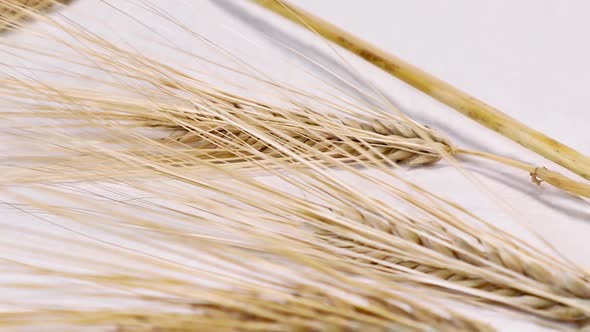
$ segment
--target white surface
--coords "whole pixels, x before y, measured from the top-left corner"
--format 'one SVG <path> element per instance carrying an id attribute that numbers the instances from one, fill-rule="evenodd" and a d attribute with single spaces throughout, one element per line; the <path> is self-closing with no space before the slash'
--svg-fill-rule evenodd
<path id="1" fill-rule="evenodd" d="M 434 74 L 539 130 L 586 154 L 590 154 L 590 113 L 587 109 L 587 88 L 590 84 L 590 49 L 587 39 L 590 26 L 587 14 L 590 10 L 590 3 L 586 1 L 476 1 L 468 0 L 442 1 L 382 1 L 292 0 L 297 4 Z M 517 234 L 525 234 L 517 223 L 527 223 L 568 257 L 586 268 L 590 267 L 590 247 L 586 244 L 590 231 L 590 207 L 586 201 L 578 200 L 546 187 L 538 188 L 531 184 L 527 174 L 509 171 L 496 172 L 496 165 L 471 163 L 469 167 L 494 194 L 514 208 L 518 216 L 495 204 L 455 170 L 447 166 L 406 171 L 408 178 L 456 201 L 487 219 Z M 243 1 L 153 1 L 156 5 L 166 10 L 198 32 L 275 77 L 306 88 L 312 84 L 300 68 L 310 65 L 294 58 L 288 51 L 278 49 L 277 41 L 299 48 L 306 55 L 341 73 L 343 65 L 327 46 L 311 34 L 264 11 L 244 5 Z M 355 72 L 345 74 L 359 84 L 372 83 L 410 116 L 445 133 L 460 145 L 502 154 L 563 171 L 558 167 L 479 125 L 339 49 L 333 48 L 355 66 Z M 121 40 L 139 36 L 146 52 L 173 59 L 175 55 L 166 53 L 153 42 L 156 38 L 124 16 L 112 16 L 108 10 L 98 10 L 94 0 L 79 0 L 64 12 Z M 535 331 L 527 322 L 494 315 L 478 318 L 488 320 L 502 331 Z M 181 39 L 174 41 L 196 51 L 202 51 L 202 46 L 184 43 Z M 270 27 L 280 26 L 280 33 L 269 31 Z M 269 26 L 253 19 L 262 18 Z M 158 27 L 165 34 L 166 27 Z"/>

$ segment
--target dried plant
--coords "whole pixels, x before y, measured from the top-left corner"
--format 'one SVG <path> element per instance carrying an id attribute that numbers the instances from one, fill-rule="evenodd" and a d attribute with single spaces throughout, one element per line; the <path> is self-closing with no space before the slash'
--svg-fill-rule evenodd
<path id="1" fill-rule="evenodd" d="M 0 5 L 0 30 L 10 29 L 21 24 L 23 20 L 27 18 L 31 13 L 46 9 L 57 3 L 56 0 L 4 0 Z"/>
<path id="2" fill-rule="evenodd" d="M 590 315 L 590 277 L 577 266 L 517 239 L 460 207 L 404 179 L 394 170 L 398 163 L 426 165 L 445 158 L 454 164 L 453 156 L 466 153 L 483 156 L 523 169 L 555 185 L 567 180 L 565 189 L 584 196 L 587 188 L 543 169 L 485 153 L 467 151 L 453 146 L 444 136 L 401 115 L 323 100 L 273 83 L 273 88 L 314 100 L 315 107 L 289 98 L 280 105 L 235 95 L 166 64 L 115 45 L 85 31 L 39 16 L 85 43 L 72 47 L 89 61 L 75 60 L 115 77 L 108 81 L 79 75 L 79 79 L 108 84 L 111 90 L 62 87 L 54 82 L 23 80 L 5 74 L 0 89 L 6 103 L 20 111 L 1 113 L 7 122 L 6 137 L 16 138 L 14 145 L 24 144 L 25 157 L 7 156 L 3 162 L 3 184 L 45 184 L 51 188 L 69 181 L 108 180 L 143 191 L 169 202 L 156 207 L 166 213 L 150 219 L 121 209 L 113 209 L 111 201 L 100 207 L 94 200 L 87 208 L 108 215 L 112 222 L 63 209 L 22 196 L 18 199 L 43 211 L 107 229 L 109 234 L 131 229 L 123 239 L 143 243 L 142 250 L 168 247 L 150 240 L 149 234 L 165 237 L 172 248 L 187 241 L 187 247 L 167 252 L 192 256 L 198 251 L 213 251 L 224 262 L 238 262 L 261 278 L 283 265 L 253 256 L 252 252 L 268 254 L 279 260 L 289 258 L 304 266 L 305 274 L 295 267 L 280 275 L 291 282 L 279 286 L 287 289 L 288 313 L 277 312 L 276 301 L 260 300 L 259 293 L 268 294 L 270 285 L 245 292 L 239 309 L 254 303 L 273 319 L 261 321 L 251 312 L 244 312 L 220 300 L 205 303 L 204 315 L 249 321 L 257 330 L 285 326 L 322 330 L 324 325 L 304 325 L 310 316 L 318 319 L 313 323 L 352 329 L 343 319 L 386 329 L 392 321 L 402 328 L 421 330 L 437 325 L 442 329 L 484 330 L 483 326 L 458 316 L 439 315 L 425 307 L 407 300 L 412 285 L 426 286 L 425 291 L 438 294 L 437 289 L 469 299 L 495 303 L 561 321 L 581 321 Z M 103 319 L 115 319 L 125 329 L 185 328 L 174 324 L 194 324 L 195 316 L 146 312 L 140 319 L 123 310 L 111 317 L 99 310 L 84 312 L 68 310 L 46 313 L 76 323 L 101 323 Z M 149 283 L 149 290 L 168 291 L 176 296 L 189 293 L 193 286 L 156 278 Z M 145 284 L 143 279 L 135 280 L 127 270 L 125 277 L 98 278 L 99 285 L 135 289 Z M 274 176 L 283 186 L 304 193 L 303 197 L 265 183 L 243 170 L 261 171 Z M 370 304 L 360 306 L 322 291 L 338 284 L 338 292 L 354 294 Z M 84 200 L 75 195 L 67 197 L 81 209 Z M 174 186 L 145 184 L 151 181 L 174 181 Z M 195 298 L 209 298 L 220 292 L 208 290 Z M 303 309 L 295 299 L 301 291 L 306 302 Z M 222 231 L 224 236 L 208 234 L 210 228 Z M 332 312 L 318 310 L 329 301 Z M 73 280 L 89 281 L 85 276 L 71 275 Z M 249 241 L 233 240 L 228 236 L 249 237 Z M 210 321 L 212 327 L 223 323 L 218 319 Z M 54 276 L 64 276 L 64 272 L 56 269 Z M 108 264 L 110 273 L 120 270 Z M 416 326 L 409 323 L 413 320 L 426 325 Z M 168 272 L 159 267 L 146 270 Z M 30 125 L 31 118 L 42 123 Z M 75 263 L 85 266 L 79 256 Z M 372 168 L 369 173 L 357 167 Z"/>
<path id="3" fill-rule="evenodd" d="M 234 202 L 218 197 L 210 199 L 205 195 L 194 201 L 195 206 L 184 205 L 165 194 L 160 202 L 118 200 L 131 194 L 123 192 L 104 200 L 96 187 L 68 187 L 63 188 L 49 187 L 32 188 L 51 195 L 63 204 L 59 206 L 37 199 L 21 198 L 30 204 L 13 208 L 35 219 L 35 223 L 5 224 L 5 234 L 25 234 L 33 243 L 6 236 L 1 239 L 3 268 L 15 277 L 0 281 L 2 303 L 18 309 L 13 311 L 3 309 L 0 315 L 0 330 L 24 327 L 29 331 L 44 329 L 74 330 L 96 327 L 100 330 L 116 328 L 121 331 L 198 331 L 203 329 L 225 331 L 355 331 L 360 329 L 371 331 L 429 331 L 433 329 L 444 331 L 493 331 L 491 327 L 432 304 L 435 299 L 428 293 L 395 282 L 382 283 L 379 274 L 367 273 L 334 259 L 322 259 L 313 255 L 328 257 L 303 243 L 267 233 L 263 224 L 241 228 L 238 219 L 250 222 L 275 215 L 237 207 Z M 40 228 L 38 223 L 47 223 L 61 232 Z M 182 189 L 175 185 L 160 184 L 159 189 Z M 61 302 L 57 306 L 52 293 L 60 291 Z M 227 216 L 231 223 L 223 222 L 216 214 Z M 34 258 L 29 255 L 32 250 L 38 250 Z M 183 210 L 175 210 L 174 206 L 182 206 Z M 297 232 L 305 238 L 305 230 Z M 196 190 L 193 185 L 184 190 Z M 75 208 L 67 207 L 74 202 Z"/>
<path id="4" fill-rule="evenodd" d="M 137 154 L 127 154 L 116 151 L 106 152 L 99 149 L 95 155 L 111 156 L 109 168 L 103 171 L 105 177 L 113 178 L 112 164 L 116 161 L 129 167 L 143 168 L 146 172 L 182 181 L 190 185 L 188 191 L 158 186 L 160 191 L 150 192 L 148 196 L 165 197 L 171 193 L 178 202 L 230 221 L 240 215 L 247 216 L 245 220 L 238 219 L 229 229 L 236 230 L 244 223 L 250 226 L 246 233 L 253 234 L 260 226 L 266 235 L 288 237 L 281 241 L 281 246 L 295 247 L 305 245 L 320 253 L 331 253 L 321 257 L 325 264 L 342 260 L 357 267 L 356 274 L 365 277 L 367 272 L 360 273 L 358 269 L 371 270 L 401 280 L 439 287 L 514 307 L 543 316 L 561 320 L 579 320 L 587 317 L 588 308 L 585 302 L 590 290 L 585 273 L 562 262 L 558 271 L 551 271 L 545 266 L 555 266 L 559 260 L 531 249 L 526 249 L 527 245 L 495 229 L 456 215 L 447 207 L 429 204 L 416 196 L 386 184 L 353 168 L 348 169 L 350 175 L 383 186 L 382 191 L 400 199 L 394 204 L 386 204 L 359 185 L 351 187 L 343 184 L 317 165 L 311 164 L 308 170 L 292 167 L 292 163 L 269 157 L 268 163 L 279 163 L 280 167 L 268 167 L 269 171 L 276 169 L 289 174 L 279 176 L 289 184 L 312 195 L 314 199 L 303 199 L 265 185 L 238 172 L 229 170 L 214 161 L 179 153 L 174 158 L 183 164 L 196 165 L 200 171 L 192 175 L 190 171 Z M 140 150 L 157 155 L 158 148 L 166 151 L 167 145 L 131 136 L 123 140 Z M 144 227 L 173 234 L 180 231 L 161 225 L 155 226 L 143 221 L 134 227 Z M 412 219 L 394 207 L 409 207 L 413 207 L 417 215 L 426 214 L 423 218 Z M 211 191 L 230 200 L 209 199 L 201 190 Z M 259 242 L 251 250 L 273 251 Z M 131 216 L 126 215 L 120 219 L 131 225 L 136 225 Z M 264 220 L 263 224 L 257 225 L 250 221 L 250 216 L 257 216 L 254 220 Z M 310 231 L 312 235 L 302 236 L 300 228 Z M 189 215 L 186 224 L 200 220 Z M 76 143 L 86 151 L 92 150 L 83 143 Z M 116 208 L 109 211 L 112 216 L 117 216 Z M 196 197 L 189 192 L 199 190 Z M 247 155 L 239 155 L 247 160 Z"/>

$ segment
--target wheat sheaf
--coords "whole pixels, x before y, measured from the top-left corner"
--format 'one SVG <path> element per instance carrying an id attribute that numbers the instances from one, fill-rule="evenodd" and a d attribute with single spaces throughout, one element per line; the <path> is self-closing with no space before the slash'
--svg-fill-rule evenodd
<path id="1" fill-rule="evenodd" d="M 420 167 L 446 161 L 460 170 L 467 157 L 482 157 L 529 173 L 535 182 L 543 181 L 575 195 L 590 197 L 589 186 L 540 167 L 485 152 L 460 149 L 440 131 L 428 127 L 391 108 L 327 100 L 273 81 L 262 84 L 270 98 L 251 97 L 252 86 L 242 95 L 210 83 L 207 77 L 115 43 L 81 27 L 39 12 L 56 1 L 7 2 L 2 19 L 7 27 L 19 25 L 25 17 L 38 18 L 68 37 L 30 28 L 53 46 L 64 46 L 76 56 L 47 49 L 31 49 L 8 41 L 0 45 L 5 52 L 20 55 L 18 66 L 5 65 L 0 80 L 0 134 L 18 153 L 2 152 L 0 193 L 15 199 L 5 203 L 8 210 L 34 219 L 33 227 L 8 221 L 2 224 L 6 236 L 0 237 L 3 268 L 20 278 L 0 281 L 0 297 L 12 306 L 0 312 L 0 328 L 37 328 L 41 321 L 49 321 L 54 330 L 106 327 L 124 331 L 433 331 L 491 331 L 490 326 L 461 315 L 438 302 L 451 301 L 513 309 L 532 320 L 541 317 L 564 328 L 586 322 L 590 316 L 590 275 L 583 269 L 545 248 L 538 248 L 498 228 L 468 210 L 413 183 L 398 172 L 399 166 Z M 28 300 L 27 293 L 56 300 L 56 289 L 62 297 L 76 300 L 61 306 Z M 35 67 L 23 60 L 37 56 L 61 61 L 57 68 Z M 51 70 L 58 78 L 36 78 Z M 20 69 L 32 74 L 17 77 Z M 132 305 L 116 307 L 119 301 Z M 54 228 L 37 227 L 40 223 Z"/>

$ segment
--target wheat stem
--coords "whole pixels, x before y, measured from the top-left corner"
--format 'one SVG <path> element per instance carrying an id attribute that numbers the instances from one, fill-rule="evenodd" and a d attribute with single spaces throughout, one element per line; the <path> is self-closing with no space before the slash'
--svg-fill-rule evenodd
<path id="1" fill-rule="evenodd" d="M 545 167 L 539 167 L 512 159 L 489 153 L 482 152 L 463 149 L 457 149 L 453 151 L 459 155 L 461 154 L 474 156 L 491 160 L 516 168 L 521 169 L 530 173 L 531 179 L 535 184 L 539 185 L 543 182 L 546 182 L 557 188 L 559 188 L 570 193 L 584 197 L 590 198 L 590 186 L 586 183 L 576 181 L 556 172 L 550 170 Z"/>

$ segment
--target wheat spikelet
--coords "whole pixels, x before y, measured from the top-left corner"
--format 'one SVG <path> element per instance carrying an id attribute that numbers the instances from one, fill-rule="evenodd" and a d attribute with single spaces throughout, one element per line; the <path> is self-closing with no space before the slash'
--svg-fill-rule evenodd
<path id="1" fill-rule="evenodd" d="M 383 266 L 386 272 L 388 266 L 384 262 L 402 266 L 454 283 L 463 287 L 481 290 L 503 298 L 500 301 L 536 314 L 540 316 L 561 320 L 570 320 L 574 321 L 586 319 L 587 315 L 584 310 L 573 308 L 545 298 L 521 291 L 508 285 L 500 285 L 477 276 L 458 272 L 452 268 L 437 266 L 432 266 L 389 254 L 386 250 L 378 249 L 342 237 L 332 233 L 319 233 L 318 238 L 346 251 L 339 251 L 340 254 L 346 255 L 348 251 L 351 258 L 367 263 L 369 268 L 373 266 Z M 523 273 L 545 273 L 553 275 L 541 266 L 527 264 L 523 262 L 519 262 L 523 268 L 528 270 Z M 582 298 L 587 298 L 588 287 L 578 280 L 574 280 L 569 287 L 575 287 L 574 293 L 584 292 Z M 460 260 L 464 258 L 444 247 L 440 247 L 440 252 L 450 255 Z M 556 280 L 560 283 L 559 276 L 543 278 L 545 283 L 556 285 Z M 405 232 L 408 238 L 417 241 L 422 241 L 419 236 L 410 232 Z M 496 253 L 495 257 L 499 264 L 505 265 Z M 422 245 L 432 246 L 431 242 L 426 239 Z M 366 257 L 374 258 L 369 261 Z M 491 250 L 498 251 L 495 248 Z"/>
<path id="2" fill-rule="evenodd" d="M 412 122 L 394 117 L 376 119 L 353 113 L 355 117 L 315 111 L 309 108 L 296 105 L 289 107 L 271 106 L 210 87 L 204 88 L 179 82 L 164 82 L 160 90 L 173 86 L 171 90 L 166 90 L 163 97 L 180 98 L 179 92 L 190 92 L 190 106 L 179 106 L 164 99 L 157 101 L 157 108 L 142 103 L 142 99 L 120 99 L 113 97 L 105 98 L 93 91 L 52 88 L 30 82 L 24 82 L 5 78 L 1 92 L 13 99 L 18 97 L 23 105 L 33 101 L 37 104 L 30 113 L 4 113 L 5 117 L 14 118 L 35 116 L 42 119 L 80 120 L 77 126 L 84 125 L 92 128 L 97 120 L 107 124 L 111 122 L 124 122 L 131 128 L 163 128 L 174 133 L 163 140 L 186 153 L 235 167 L 248 168 L 252 164 L 246 159 L 261 161 L 268 157 L 277 158 L 289 158 L 285 154 L 269 147 L 260 136 L 228 123 L 219 115 L 223 113 L 254 123 L 266 123 L 267 127 L 261 128 L 265 134 L 282 141 L 301 153 L 313 154 L 320 160 L 324 158 L 335 158 L 347 163 L 373 165 L 379 163 L 392 165 L 403 164 L 410 166 L 430 165 L 438 161 L 446 155 L 463 154 L 479 156 L 530 172 L 533 179 L 537 178 L 569 192 L 583 196 L 590 196 L 589 187 L 548 170 L 506 158 L 484 153 L 465 150 L 453 146 L 447 138 L 433 130 Z M 181 164 L 167 153 L 157 156 L 158 160 L 186 167 L 193 166 L 189 164 Z M 82 163 L 85 156 L 76 156 L 76 163 Z M 92 108 L 92 112 L 80 111 L 81 108 Z M 272 130 L 280 131 L 280 135 L 289 137 L 278 137 Z M 183 95 L 178 103 L 186 103 Z M 62 163 L 62 167 L 77 167 Z M 54 173 L 64 172 L 56 169 Z"/>
<path id="3" fill-rule="evenodd" d="M 416 255 L 409 255 L 394 247 L 376 246 L 369 241 L 343 235 L 337 231 L 316 231 L 318 239 L 343 250 L 335 250 L 336 255 L 345 256 L 364 263 L 367 268 L 373 267 L 385 273 L 399 274 L 396 266 L 405 267 L 433 277 L 442 279 L 466 288 L 479 290 L 486 292 L 478 295 L 482 298 L 492 300 L 546 317 L 561 320 L 585 320 L 588 316 L 588 312 L 584 305 L 577 307 L 523 288 L 523 284 L 490 279 L 483 270 L 478 272 L 474 269 L 462 270 L 454 267 L 458 264 L 450 262 L 454 260 L 465 262 L 475 267 L 485 267 L 481 260 L 475 259 L 476 257 L 520 274 L 550 287 L 552 292 L 561 296 L 580 299 L 580 303 L 587 303 L 590 296 L 590 287 L 587 276 L 565 273 L 556 273 L 548 268 L 546 264 L 537 261 L 527 254 L 510 249 L 507 243 L 500 245 L 481 241 L 477 247 L 472 245 L 461 237 L 446 230 L 444 226 L 433 222 L 429 226 L 450 241 L 451 246 L 434 241 L 432 237 L 407 227 L 405 225 L 368 218 L 362 212 L 346 209 L 347 217 L 369 225 L 401 239 L 421 246 L 450 258 L 449 262 L 416 259 Z M 358 217 L 351 218 L 350 214 Z M 489 293 L 489 298 L 485 293 Z"/>
<path id="4" fill-rule="evenodd" d="M 398 331 L 427 331 L 429 326 L 441 331 L 493 331 L 493 329 L 483 324 L 457 316 L 450 319 L 432 318 L 426 313 L 413 313 L 412 318 L 416 322 L 415 326 L 406 326 L 389 323 L 384 319 L 374 318 L 368 320 L 373 322 L 354 321 L 364 315 L 361 311 L 350 311 L 344 315 L 331 312 L 330 307 L 338 307 L 355 310 L 349 303 L 333 298 L 317 298 L 317 294 L 310 298 L 305 299 L 306 293 L 297 294 L 291 301 L 274 302 L 255 294 L 250 295 L 219 291 L 218 293 L 232 299 L 231 304 L 218 303 L 194 303 L 189 306 L 192 313 L 172 313 L 144 310 L 135 312 L 131 310 L 109 311 L 50 311 L 0 314 L 0 331 L 7 327 L 14 328 L 26 327 L 28 331 L 42 330 L 44 328 L 58 328 L 62 331 L 75 331 L 81 328 L 115 327 L 117 331 L 220 331 L 353 331 L 358 330 L 380 332 L 390 331 L 394 328 Z M 375 305 L 380 300 L 375 299 Z"/>
<path id="5" fill-rule="evenodd" d="M 434 148 L 411 127 L 402 121 L 386 121 L 375 119 L 360 120 L 348 118 L 314 114 L 289 114 L 289 110 L 282 110 L 276 111 L 269 109 L 269 114 L 256 120 L 271 123 L 273 127 L 278 128 L 284 127 L 283 133 L 296 140 L 330 157 L 354 160 L 359 159 L 364 159 L 363 152 L 373 152 L 373 158 L 383 158 L 396 163 L 412 166 L 428 165 L 439 161 L 442 157 Z M 170 128 L 179 132 L 170 138 L 186 145 L 200 149 L 214 149 L 219 147 L 214 137 L 225 138 L 230 138 L 235 141 L 244 142 L 259 152 L 267 152 L 268 146 L 256 137 L 238 128 L 230 126 L 223 127 L 220 125 L 216 127 L 212 126 L 196 133 L 192 130 L 183 130 L 183 128 Z M 427 138 L 440 144 L 439 148 L 449 151 L 451 147 L 449 142 L 441 135 L 429 129 Z M 368 144 L 367 148 L 356 139 L 364 135 L 374 137 L 365 139 Z M 231 103 L 238 110 L 242 110 L 247 107 L 236 103 Z M 212 155 L 212 157 L 222 159 L 237 156 Z M 349 142 L 353 141 L 363 148 L 362 152 Z M 191 127 L 201 126 L 202 122 L 194 125 L 190 121 Z M 269 157 L 279 157 L 271 151 Z M 401 142 L 398 146 L 390 143 L 394 141 Z"/>
<path id="6" fill-rule="evenodd" d="M 42 86 L 26 85 L 35 92 L 35 101 L 40 102 L 45 98 L 48 104 L 36 106 L 36 111 L 29 113 L 12 113 L 12 117 L 36 115 L 40 118 L 80 119 L 81 113 L 68 112 L 65 108 L 55 109 L 54 104 L 69 105 L 73 108 L 81 105 L 88 106 L 100 111 L 99 118 L 106 123 L 114 121 L 122 121 L 139 128 L 163 128 L 174 133 L 162 141 L 170 143 L 179 142 L 175 146 L 197 155 L 202 151 L 201 156 L 212 160 L 236 162 L 245 161 L 236 155 L 243 152 L 249 159 L 255 157 L 249 148 L 273 158 L 281 157 L 281 153 L 271 149 L 262 139 L 234 125 L 228 124 L 218 115 L 223 112 L 255 122 L 269 124 L 291 139 L 320 152 L 326 156 L 355 162 L 366 161 L 365 153 L 370 152 L 372 158 L 413 166 L 433 164 L 442 158 L 440 151 L 451 151 L 452 147 L 448 139 L 431 129 L 415 124 L 411 126 L 405 121 L 393 118 L 384 120 L 362 117 L 353 118 L 305 109 L 269 106 L 237 96 L 218 91 L 214 94 L 199 91 L 192 96 L 193 108 L 184 107 L 178 108 L 162 106 L 166 102 L 159 102 L 161 109 L 153 112 L 141 105 L 141 100 L 134 104 L 128 100 L 107 99 L 88 95 L 89 91 L 77 91 L 59 90 L 54 87 L 45 92 Z M 24 83 L 5 80 L 2 88 L 13 97 L 29 94 L 18 90 Z M 232 142 L 243 142 L 246 147 L 238 152 L 232 152 Z M 91 112 L 88 117 L 96 117 Z"/>

